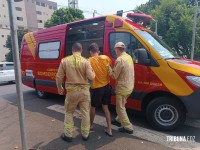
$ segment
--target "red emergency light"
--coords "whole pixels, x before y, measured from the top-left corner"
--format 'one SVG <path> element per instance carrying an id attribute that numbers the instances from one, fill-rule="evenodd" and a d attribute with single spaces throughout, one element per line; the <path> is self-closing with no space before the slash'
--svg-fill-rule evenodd
<path id="1" fill-rule="evenodd" d="M 135 22 L 145 27 L 149 26 L 151 23 L 153 19 L 152 16 L 142 13 L 128 13 L 127 15 L 127 19 L 128 18 L 134 22 Z"/>

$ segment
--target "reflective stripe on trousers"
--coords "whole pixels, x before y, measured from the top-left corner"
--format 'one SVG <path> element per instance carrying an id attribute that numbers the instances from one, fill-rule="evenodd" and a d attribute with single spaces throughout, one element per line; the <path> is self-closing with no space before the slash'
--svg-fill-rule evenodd
<path id="1" fill-rule="evenodd" d="M 121 123 L 124 128 L 130 131 L 134 130 L 133 129 L 133 125 L 130 123 L 126 110 L 125 105 L 127 101 L 127 98 L 130 96 L 128 95 L 123 96 L 125 95 L 116 95 L 116 111 L 118 116 L 117 116 L 116 120 L 117 120 Z"/>
<path id="2" fill-rule="evenodd" d="M 81 112 L 82 117 L 81 126 L 81 130 L 82 136 L 86 137 L 89 135 L 90 123 L 90 95 L 89 91 L 82 87 L 79 87 L 76 92 L 71 92 L 67 93 L 65 101 L 65 115 L 64 128 L 64 132 L 66 136 L 71 137 L 73 136 L 74 123 L 73 119 L 73 115 L 78 104 Z"/>

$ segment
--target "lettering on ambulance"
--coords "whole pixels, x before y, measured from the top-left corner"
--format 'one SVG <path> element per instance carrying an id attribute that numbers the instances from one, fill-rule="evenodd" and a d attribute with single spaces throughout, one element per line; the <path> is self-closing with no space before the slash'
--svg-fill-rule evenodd
<path id="1" fill-rule="evenodd" d="M 46 77 L 50 77 L 50 79 L 55 80 L 56 78 L 57 69 L 51 68 L 53 69 L 49 68 L 45 71 L 38 71 L 37 74 L 39 76 Z"/>
<path id="2" fill-rule="evenodd" d="M 160 87 L 164 85 L 161 83 L 153 82 L 149 82 L 137 81 L 138 84 L 147 85 L 153 86 L 157 86 Z"/>
<path id="3" fill-rule="evenodd" d="M 28 49 L 31 53 L 34 59 L 35 59 L 35 55 L 34 50 L 35 52 L 36 43 L 35 36 L 34 38 L 33 32 L 29 32 L 31 33 L 27 33 L 24 37 L 26 42 L 28 46 Z"/>

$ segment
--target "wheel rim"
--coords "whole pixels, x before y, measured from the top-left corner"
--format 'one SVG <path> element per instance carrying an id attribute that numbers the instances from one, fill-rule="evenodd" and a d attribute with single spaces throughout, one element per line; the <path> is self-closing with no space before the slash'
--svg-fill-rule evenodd
<path id="1" fill-rule="evenodd" d="M 178 112 L 176 108 L 170 105 L 166 104 L 162 105 L 160 105 L 156 110 L 154 114 L 154 116 L 157 122 L 160 124 L 164 126 L 170 126 L 177 122 L 179 115 L 178 117 Z"/>
<path id="2" fill-rule="evenodd" d="M 40 91 L 37 91 L 37 92 L 40 97 L 44 96 L 44 92 Z"/>

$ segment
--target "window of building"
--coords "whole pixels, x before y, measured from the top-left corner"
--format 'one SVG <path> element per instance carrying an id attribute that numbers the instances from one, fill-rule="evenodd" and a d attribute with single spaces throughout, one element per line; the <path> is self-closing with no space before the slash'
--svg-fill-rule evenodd
<path id="1" fill-rule="evenodd" d="M 58 8 L 54 6 L 53 9 L 56 10 Z"/>
<path id="2" fill-rule="evenodd" d="M 60 47 L 60 41 L 55 41 L 53 42 L 40 43 L 39 46 L 39 58 L 42 59 L 58 59 L 59 55 Z"/>
<path id="3" fill-rule="evenodd" d="M 36 1 L 36 5 L 41 6 L 41 3 Z"/>
<path id="4" fill-rule="evenodd" d="M 6 18 L 6 15 L 4 15 L 4 18 Z"/>
<path id="5" fill-rule="evenodd" d="M 0 24 L 0 28 L 2 28 L 2 24 Z"/>
<path id="6" fill-rule="evenodd" d="M 4 35 L 0 35 L 3 37 L 4 37 Z"/>
<path id="7" fill-rule="evenodd" d="M 6 47 L 6 45 L 3 45 L 3 47 Z"/>
<path id="8" fill-rule="evenodd" d="M 41 15 L 42 15 L 42 12 L 40 11 L 36 11 L 36 14 Z"/>
<path id="9" fill-rule="evenodd" d="M 16 11 L 22 11 L 22 8 L 20 7 L 15 7 Z"/>
<path id="10" fill-rule="evenodd" d="M 41 6 L 45 7 L 45 3 L 41 2 Z"/>
<path id="11" fill-rule="evenodd" d="M 37 20 L 38 23 L 42 23 L 44 21 L 40 20 Z"/>
<path id="12" fill-rule="evenodd" d="M 49 5 L 49 9 L 53 9 L 53 6 Z"/>
<path id="13" fill-rule="evenodd" d="M 5 7 L 5 4 L 2 4 L 2 7 Z"/>
<path id="14" fill-rule="evenodd" d="M 23 21 L 23 18 L 21 17 L 17 17 L 17 20 L 22 21 Z"/>

